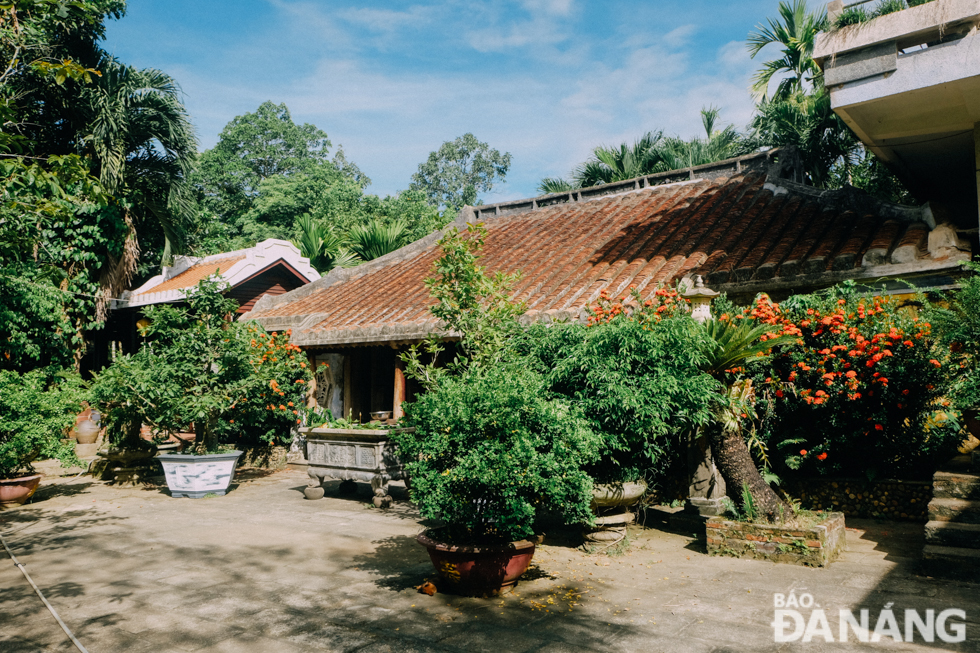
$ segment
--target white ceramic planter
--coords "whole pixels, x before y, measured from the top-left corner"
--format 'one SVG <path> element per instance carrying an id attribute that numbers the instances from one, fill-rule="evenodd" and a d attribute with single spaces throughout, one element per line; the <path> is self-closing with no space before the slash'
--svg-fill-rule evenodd
<path id="1" fill-rule="evenodd" d="M 163 467 L 168 485 L 173 497 L 202 498 L 209 494 L 220 496 L 225 494 L 233 478 L 238 459 L 243 451 L 236 450 L 228 453 L 201 455 L 171 454 L 161 454 L 157 456 Z"/>

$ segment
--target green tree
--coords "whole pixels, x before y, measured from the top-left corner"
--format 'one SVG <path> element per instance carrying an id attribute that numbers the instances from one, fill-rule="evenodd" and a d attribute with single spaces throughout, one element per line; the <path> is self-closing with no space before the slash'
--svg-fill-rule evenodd
<path id="1" fill-rule="evenodd" d="M 824 11 L 810 12 L 806 0 L 792 0 L 792 3 L 782 0 L 778 6 L 779 19 L 767 19 L 766 25 L 758 25 L 755 31 L 750 33 L 748 39 L 748 50 L 753 59 L 770 44 L 782 45 L 782 57 L 764 62 L 760 70 L 754 75 L 752 89 L 754 94 L 762 100 L 767 96 L 770 84 L 775 79 L 780 79 L 774 98 L 785 98 L 795 93 L 808 91 L 820 84 L 821 71 L 812 58 L 816 35 L 827 28 L 827 17 Z"/>
<path id="2" fill-rule="evenodd" d="M 406 242 L 407 226 L 405 222 L 399 221 L 392 222 L 386 225 L 376 219 L 366 224 L 354 227 L 348 234 L 351 248 L 361 259 L 367 261 L 379 258 L 402 247 Z"/>
<path id="3" fill-rule="evenodd" d="M 470 132 L 452 141 L 444 142 L 437 151 L 431 152 L 426 161 L 420 164 L 417 172 L 413 174 L 410 189 L 424 192 L 433 206 L 443 207 L 451 213 L 465 206 L 478 204 L 478 193 L 490 191 L 495 184 L 504 181 L 512 159 L 510 153 L 501 154 L 498 150 L 490 148 L 488 144 L 480 141 Z"/>

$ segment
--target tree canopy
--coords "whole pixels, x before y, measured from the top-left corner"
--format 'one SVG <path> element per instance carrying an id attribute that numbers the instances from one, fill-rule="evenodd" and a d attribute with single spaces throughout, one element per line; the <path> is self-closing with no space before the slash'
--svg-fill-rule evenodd
<path id="1" fill-rule="evenodd" d="M 511 163 L 511 154 L 492 149 L 487 143 L 481 142 L 470 132 L 452 141 L 445 141 L 439 149 L 430 153 L 426 161 L 420 164 L 417 172 L 413 174 L 410 189 L 421 191 L 426 195 L 430 204 L 454 212 L 466 205 L 477 205 L 479 193 L 491 190 L 495 184 L 504 181 Z"/>

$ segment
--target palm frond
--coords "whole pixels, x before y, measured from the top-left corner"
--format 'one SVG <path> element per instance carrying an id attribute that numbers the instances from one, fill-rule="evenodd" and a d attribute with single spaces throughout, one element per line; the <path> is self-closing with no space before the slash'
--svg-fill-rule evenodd
<path id="1" fill-rule="evenodd" d="M 386 225 L 377 220 L 373 220 L 365 225 L 359 225 L 350 230 L 348 237 L 350 244 L 350 249 L 365 261 L 372 260 L 394 251 L 406 244 L 407 236 L 407 224 L 399 220 Z"/>

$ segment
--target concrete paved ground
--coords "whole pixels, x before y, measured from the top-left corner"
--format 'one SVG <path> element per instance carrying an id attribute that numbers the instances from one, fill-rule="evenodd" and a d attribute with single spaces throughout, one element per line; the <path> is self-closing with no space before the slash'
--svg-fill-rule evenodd
<path id="1" fill-rule="evenodd" d="M 555 539 L 539 547 L 530 573 L 513 594 L 493 600 L 418 594 L 413 588 L 433 574 L 425 552 L 412 539 L 421 528 L 417 514 L 398 488 L 396 506 L 386 513 L 367 506 L 367 486 L 355 498 L 304 499 L 305 473 L 290 471 L 244 476 L 227 496 L 197 500 L 170 498 L 164 488 L 116 489 L 85 478 L 48 480 L 32 504 L 0 513 L 0 532 L 53 605 L 91 653 L 362 651 L 627 652 L 914 650 L 980 651 L 980 585 L 914 576 L 915 559 L 922 546 L 921 525 L 849 520 L 848 552 L 827 570 L 707 556 L 694 538 L 653 528 L 636 528 L 628 551 L 618 556 L 586 554 Z M 870 609 L 872 625 L 885 604 L 892 603 L 900 624 L 905 610 L 961 608 L 967 613 L 965 643 L 897 643 L 887 638 L 877 644 L 773 642 L 774 593 L 810 593 L 830 617 L 831 627 L 836 634 L 838 608 Z M 75 650 L 19 572 L 0 549 L 0 651 L 10 653 Z"/>

